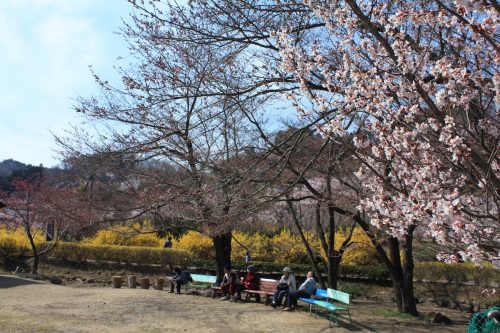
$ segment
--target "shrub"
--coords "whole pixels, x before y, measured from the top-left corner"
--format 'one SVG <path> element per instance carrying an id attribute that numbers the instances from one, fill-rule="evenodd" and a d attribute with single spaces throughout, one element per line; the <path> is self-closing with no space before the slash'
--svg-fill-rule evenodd
<path id="1" fill-rule="evenodd" d="M 213 243 L 210 237 L 194 231 L 190 231 L 185 234 L 178 240 L 173 240 L 173 248 L 182 250 L 186 251 L 196 258 L 201 259 L 208 260 L 214 258 L 214 254 Z"/>
<path id="2" fill-rule="evenodd" d="M 234 237 L 249 249 L 254 260 L 259 261 L 275 262 L 280 264 L 309 262 L 309 258 L 306 250 L 299 236 L 292 234 L 289 230 L 285 229 L 276 235 L 271 237 L 257 233 L 252 235 L 240 232 L 234 232 Z M 373 248 L 369 239 L 360 228 L 356 228 L 351 239 L 352 245 L 348 247 L 342 258 L 342 265 L 371 265 L 377 262 L 377 257 L 375 249 Z M 305 236 L 309 243 L 315 255 L 321 255 L 326 262 L 328 256 L 323 250 L 319 240 L 313 235 L 306 233 Z M 233 242 L 232 260 L 241 260 L 247 250 L 236 242 Z M 344 231 L 337 231 L 335 237 L 335 247 L 338 249 L 347 236 Z"/>
<path id="3" fill-rule="evenodd" d="M 135 223 L 131 225 L 123 225 L 110 227 L 106 229 L 99 230 L 95 236 L 86 242 L 95 245 L 111 245 L 134 246 L 155 247 L 162 246 L 163 240 L 157 236 L 150 221 L 147 220 L 142 223 Z"/>
<path id="4" fill-rule="evenodd" d="M 500 270 L 497 270 L 491 267 L 491 264 L 486 264 L 482 267 L 477 267 L 470 263 L 448 264 L 441 262 L 420 262 L 415 264 L 414 275 L 415 280 L 419 281 L 442 282 L 448 282 L 461 283 L 472 282 L 478 285 L 489 286 L 496 282 L 500 281 Z"/>
<path id="5" fill-rule="evenodd" d="M 51 252 L 51 256 L 57 259 L 83 261 L 87 260 L 108 261 L 126 263 L 149 264 L 174 265 L 192 265 L 192 257 L 190 253 L 182 250 L 166 249 L 155 247 L 140 247 L 128 246 L 106 245 L 98 245 L 75 243 L 61 243 Z"/>

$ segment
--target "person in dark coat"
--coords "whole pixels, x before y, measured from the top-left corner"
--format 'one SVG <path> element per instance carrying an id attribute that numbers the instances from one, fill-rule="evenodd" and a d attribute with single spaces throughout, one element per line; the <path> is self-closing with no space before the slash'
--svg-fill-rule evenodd
<path id="1" fill-rule="evenodd" d="M 186 284 L 190 281 L 190 273 L 185 270 L 181 270 L 181 268 L 179 267 L 175 267 L 173 272 L 177 273 L 172 277 L 170 278 L 171 284 L 171 288 L 170 293 L 174 293 L 174 287 L 175 285 L 177 295 L 178 294 L 180 294 L 181 286 L 181 285 Z"/>

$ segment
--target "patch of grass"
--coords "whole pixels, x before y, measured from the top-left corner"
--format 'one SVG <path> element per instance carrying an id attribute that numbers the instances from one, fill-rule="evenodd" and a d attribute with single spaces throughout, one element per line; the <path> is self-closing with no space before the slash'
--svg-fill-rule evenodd
<path id="1" fill-rule="evenodd" d="M 363 295 L 363 292 L 361 287 L 360 284 L 356 283 L 343 282 L 339 282 L 338 290 L 349 294 L 351 298 L 354 298 L 359 297 Z"/>
<path id="2" fill-rule="evenodd" d="M 382 309 L 375 309 L 373 312 L 375 315 L 384 317 L 385 318 L 390 318 L 409 319 L 415 319 L 415 317 L 410 314 L 406 313 L 402 313 L 396 310 L 390 309 L 386 309 L 380 308 Z"/>

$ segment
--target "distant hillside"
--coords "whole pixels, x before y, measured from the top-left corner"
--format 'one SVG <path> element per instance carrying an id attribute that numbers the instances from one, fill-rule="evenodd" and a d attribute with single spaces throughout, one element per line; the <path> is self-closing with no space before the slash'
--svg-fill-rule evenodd
<path id="1" fill-rule="evenodd" d="M 43 170 L 44 170 L 43 165 L 38 166 L 34 166 L 30 164 L 25 164 L 21 162 L 12 159 L 8 159 L 0 162 L 0 190 L 11 190 L 10 179 L 13 178 L 26 178 L 36 174 L 42 174 Z"/>
<path id="2" fill-rule="evenodd" d="M 44 167 L 42 165 L 36 166 L 29 164 L 25 164 L 21 162 L 11 159 L 0 162 L 0 178 L 7 178 L 13 175 L 21 175 L 29 171 L 40 170 Z"/>

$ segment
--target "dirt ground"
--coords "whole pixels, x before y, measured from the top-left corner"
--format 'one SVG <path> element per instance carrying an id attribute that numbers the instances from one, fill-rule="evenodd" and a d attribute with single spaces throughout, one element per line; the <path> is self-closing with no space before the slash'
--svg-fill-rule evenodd
<path id="1" fill-rule="evenodd" d="M 469 315 L 457 311 L 420 306 L 419 311 L 438 311 L 447 316 L 453 321 L 453 325 L 445 326 L 429 323 L 422 319 L 405 318 L 393 311 L 393 304 L 369 301 L 357 301 L 352 304 L 351 311 L 353 323 L 349 324 L 347 319 L 341 319 L 340 327 L 329 328 L 327 319 L 310 317 L 306 311 L 298 311 L 290 313 L 252 302 L 248 303 L 233 303 L 211 299 L 207 297 L 183 294 L 179 295 L 171 294 L 165 291 L 133 289 L 114 289 L 110 287 L 63 286 L 6 275 L 0 275 L 0 332 L 137 332 L 284 332 L 288 333 L 299 332 L 303 333 L 316 332 L 409 332 L 465 332 Z"/>

